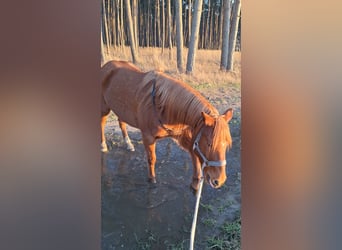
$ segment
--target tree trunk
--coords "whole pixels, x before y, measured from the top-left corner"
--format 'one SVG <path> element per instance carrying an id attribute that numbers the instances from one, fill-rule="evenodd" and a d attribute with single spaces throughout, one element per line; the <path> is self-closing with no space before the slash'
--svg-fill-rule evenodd
<path id="1" fill-rule="evenodd" d="M 120 24 L 121 28 L 120 26 L 121 34 L 121 46 L 122 50 L 124 50 L 125 42 L 124 32 L 123 15 L 123 0 L 120 0 L 120 7 L 121 5 L 120 12 Z"/>
<path id="2" fill-rule="evenodd" d="M 190 0 L 188 2 L 188 39 L 187 44 L 189 44 L 190 40 L 191 28 L 191 24 L 192 8 L 192 1 Z"/>
<path id="3" fill-rule="evenodd" d="M 148 0 L 147 3 L 147 27 L 146 42 L 148 48 L 150 45 L 150 0 Z"/>
<path id="4" fill-rule="evenodd" d="M 116 13 L 115 8 L 116 10 L 116 5 L 115 0 L 112 0 L 112 28 L 113 44 L 114 47 L 116 47 L 117 43 L 117 39 L 116 30 L 117 32 L 116 25 Z"/>
<path id="5" fill-rule="evenodd" d="M 108 18 L 109 32 L 109 39 L 110 43 L 108 44 L 113 45 L 113 6 L 112 4 L 113 0 L 109 0 L 108 3 L 108 15 L 107 20 Z"/>
<path id="6" fill-rule="evenodd" d="M 189 47 L 187 59 L 186 74 L 191 74 L 193 70 L 194 66 L 196 52 L 198 45 L 198 40 L 199 30 L 201 18 L 202 6 L 203 0 L 196 0 L 195 2 L 193 19 L 192 21 L 191 34 Z"/>
<path id="7" fill-rule="evenodd" d="M 116 2 L 116 14 L 117 22 L 116 20 L 117 26 L 117 44 L 118 46 L 122 46 L 121 31 L 120 14 L 119 10 L 120 8 L 119 4 L 119 0 L 115 0 Z"/>
<path id="8" fill-rule="evenodd" d="M 128 28 L 128 32 L 130 44 L 131 52 L 132 56 L 132 60 L 135 65 L 138 61 L 138 56 L 136 48 L 135 37 L 133 27 L 132 15 L 131 13 L 130 0 L 125 0 L 126 8 L 127 22 Z"/>
<path id="9" fill-rule="evenodd" d="M 218 31 L 218 49 L 221 49 L 222 48 L 222 44 L 223 30 L 222 32 L 223 28 L 223 23 L 224 9 L 223 5 L 225 4 L 222 4 L 226 1 L 222 0 L 221 0 L 220 9 L 221 7 L 220 12 L 219 24 Z"/>
<path id="10" fill-rule="evenodd" d="M 179 72 L 182 73 L 183 73 L 183 36 L 182 17 L 182 0 L 176 0 L 176 33 L 177 53 L 177 67 Z"/>
<path id="11" fill-rule="evenodd" d="M 219 20 L 219 15 L 215 13 L 214 25 L 213 42 L 213 47 L 214 49 L 218 49 L 219 33 L 220 35 L 219 30 L 219 24 L 220 18 Z"/>
<path id="12" fill-rule="evenodd" d="M 162 23 L 161 27 L 162 25 L 161 32 L 162 30 L 161 37 L 162 49 L 162 53 L 163 55 L 165 44 L 165 15 L 164 0 L 162 0 L 161 9 L 162 19 Z"/>
<path id="13" fill-rule="evenodd" d="M 138 32 L 138 43 L 137 41 L 138 48 L 138 50 L 140 46 L 145 47 L 146 41 L 146 20 L 145 7 L 146 2 L 140 2 L 140 3 L 138 6 L 138 13 L 140 13 L 140 15 L 138 15 L 138 24 L 137 28 Z"/>
<path id="14" fill-rule="evenodd" d="M 210 26 L 209 33 L 209 48 L 212 49 L 213 49 L 213 39 L 215 24 L 214 20 L 215 16 L 215 5 L 212 4 L 211 7 L 210 23 L 209 28 Z"/>
<path id="15" fill-rule="evenodd" d="M 168 19 L 167 17 L 168 23 L 168 39 L 169 55 L 169 59 L 172 60 L 172 31 L 171 27 L 172 23 L 171 12 L 171 0 L 167 0 L 167 13 Z"/>
<path id="16" fill-rule="evenodd" d="M 157 45 L 157 28 L 156 13 L 156 8 L 155 6 L 154 17 L 155 18 L 151 17 L 151 25 L 153 22 L 153 47 L 156 47 Z"/>
<path id="17" fill-rule="evenodd" d="M 221 59 L 220 68 L 221 70 L 225 70 L 227 67 L 228 60 L 229 40 L 230 17 L 231 7 L 231 0 L 223 0 L 223 21 L 222 38 L 222 42 Z"/>
<path id="18" fill-rule="evenodd" d="M 211 7 L 210 4 L 210 0 L 208 0 L 208 8 L 206 22 L 206 28 L 204 36 L 205 34 L 205 49 L 209 48 L 208 47 L 209 39 L 210 21 L 209 23 L 210 19 L 210 11 Z"/>
<path id="19" fill-rule="evenodd" d="M 137 0 L 133 0 L 132 3 L 133 6 L 132 7 L 133 26 L 134 37 L 135 43 L 135 49 L 137 50 L 139 45 L 138 34 L 138 7 Z"/>
<path id="20" fill-rule="evenodd" d="M 102 8 L 103 12 L 102 13 L 103 17 L 103 21 L 105 33 L 105 38 L 106 42 L 107 52 L 109 51 L 109 35 L 108 30 L 106 13 L 105 0 L 102 0 Z"/>
<path id="21" fill-rule="evenodd" d="M 205 43 L 205 15 L 203 11 L 201 15 L 202 15 L 201 21 L 202 19 L 201 24 L 202 22 L 202 28 L 200 36 L 201 45 L 200 48 L 203 49 L 204 49 Z"/>
<path id="22" fill-rule="evenodd" d="M 187 17 L 188 13 L 187 11 L 184 11 L 184 16 L 182 12 L 181 16 L 182 14 L 182 23 L 184 24 L 183 27 L 183 37 L 185 42 L 184 46 L 188 46 L 188 42 L 189 38 L 187 37 L 190 37 L 190 34 L 188 34 L 188 28 L 189 30 L 187 23 L 187 19 L 188 21 Z"/>
<path id="23" fill-rule="evenodd" d="M 236 40 L 238 28 L 239 21 L 240 15 L 241 6 L 241 2 L 240 0 L 236 0 L 234 4 L 232 16 L 232 26 L 230 35 L 229 40 L 229 50 L 228 57 L 227 70 L 229 71 L 233 71 L 233 55 L 235 50 Z"/>
<path id="24" fill-rule="evenodd" d="M 156 21 L 157 31 L 156 38 L 156 42 L 157 40 L 156 46 L 160 47 L 160 7 L 159 0 L 156 0 L 156 16 L 155 14 Z"/>
<path id="25" fill-rule="evenodd" d="M 105 59 L 104 51 L 103 38 L 103 28 L 101 27 L 101 41 L 100 39 L 101 45 L 101 52 L 100 50 L 101 54 L 101 65 L 104 63 Z M 101 18 L 101 25 L 102 27 L 103 25 L 103 18 Z"/>

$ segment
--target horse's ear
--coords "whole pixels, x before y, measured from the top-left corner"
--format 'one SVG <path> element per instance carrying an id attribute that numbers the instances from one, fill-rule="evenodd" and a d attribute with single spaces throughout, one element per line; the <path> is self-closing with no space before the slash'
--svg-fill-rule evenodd
<path id="1" fill-rule="evenodd" d="M 233 115 L 233 110 L 234 109 L 230 108 L 221 116 L 227 121 L 225 122 L 228 122 L 232 119 Z"/>
<path id="2" fill-rule="evenodd" d="M 215 120 L 214 118 L 202 111 L 202 114 L 203 120 L 206 126 L 214 126 Z"/>

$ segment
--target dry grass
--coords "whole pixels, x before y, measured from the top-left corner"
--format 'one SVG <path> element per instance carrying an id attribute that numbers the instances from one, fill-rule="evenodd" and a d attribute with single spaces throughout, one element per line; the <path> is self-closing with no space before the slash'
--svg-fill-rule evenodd
<path id="1" fill-rule="evenodd" d="M 180 74 L 177 69 L 176 60 L 176 48 L 171 49 L 171 55 L 168 48 L 165 48 L 163 55 L 161 52 L 161 48 L 139 48 L 139 57 L 140 61 L 138 65 L 143 71 L 155 70 L 159 70 L 193 85 L 210 83 L 210 85 L 218 85 L 230 83 L 241 83 L 241 52 L 235 52 L 234 57 L 234 72 L 224 72 L 220 70 L 220 50 L 197 50 L 195 61 L 195 66 L 192 75 Z M 131 53 L 129 47 L 125 47 L 123 48 L 112 48 L 104 57 L 104 62 L 111 60 L 118 60 L 131 61 Z M 184 47 L 183 63 L 185 69 L 188 50 Z"/>

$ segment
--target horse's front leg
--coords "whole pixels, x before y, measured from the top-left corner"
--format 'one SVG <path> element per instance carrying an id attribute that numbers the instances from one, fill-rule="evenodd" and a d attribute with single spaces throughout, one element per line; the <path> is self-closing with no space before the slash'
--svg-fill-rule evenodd
<path id="1" fill-rule="evenodd" d="M 142 137 L 144 145 L 146 152 L 148 164 L 148 178 L 149 182 L 154 183 L 156 183 L 155 169 L 156 155 L 155 151 L 156 143 L 155 138 L 150 135 L 146 135 L 142 134 Z"/>
<path id="2" fill-rule="evenodd" d="M 192 179 L 191 188 L 196 191 L 200 188 L 199 187 L 200 180 L 202 177 L 201 163 L 198 156 L 192 151 L 190 153 L 193 165 L 193 175 Z"/>

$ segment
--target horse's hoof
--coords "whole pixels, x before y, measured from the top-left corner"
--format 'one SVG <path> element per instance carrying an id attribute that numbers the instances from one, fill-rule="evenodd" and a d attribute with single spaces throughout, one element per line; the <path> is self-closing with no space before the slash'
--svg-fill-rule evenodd
<path id="1" fill-rule="evenodd" d="M 156 182 L 157 184 L 156 179 L 154 176 L 153 178 L 149 178 L 148 180 L 149 182 L 155 184 Z"/>
<path id="2" fill-rule="evenodd" d="M 108 152 L 108 150 L 107 145 L 103 144 L 101 144 L 101 152 L 105 152 L 103 153 Z"/>
<path id="3" fill-rule="evenodd" d="M 190 186 L 190 188 L 197 192 L 197 191 L 199 188 L 200 183 L 199 179 L 195 178 L 194 177 Z"/>
<path id="4" fill-rule="evenodd" d="M 127 151 L 128 150 L 132 152 L 136 151 L 135 150 L 134 146 L 132 145 L 128 145 L 127 147 Z"/>
<path id="5" fill-rule="evenodd" d="M 198 190 L 198 186 L 194 186 L 194 185 L 192 182 L 189 187 L 193 195 L 196 195 Z"/>
<path id="6" fill-rule="evenodd" d="M 132 143 L 128 136 L 124 138 L 124 140 L 127 146 L 127 150 L 131 151 L 135 151 L 134 145 Z"/>
<path id="7" fill-rule="evenodd" d="M 189 187 L 190 189 L 190 190 L 194 196 L 196 196 L 198 191 L 198 190 L 193 187 L 191 183 Z"/>

